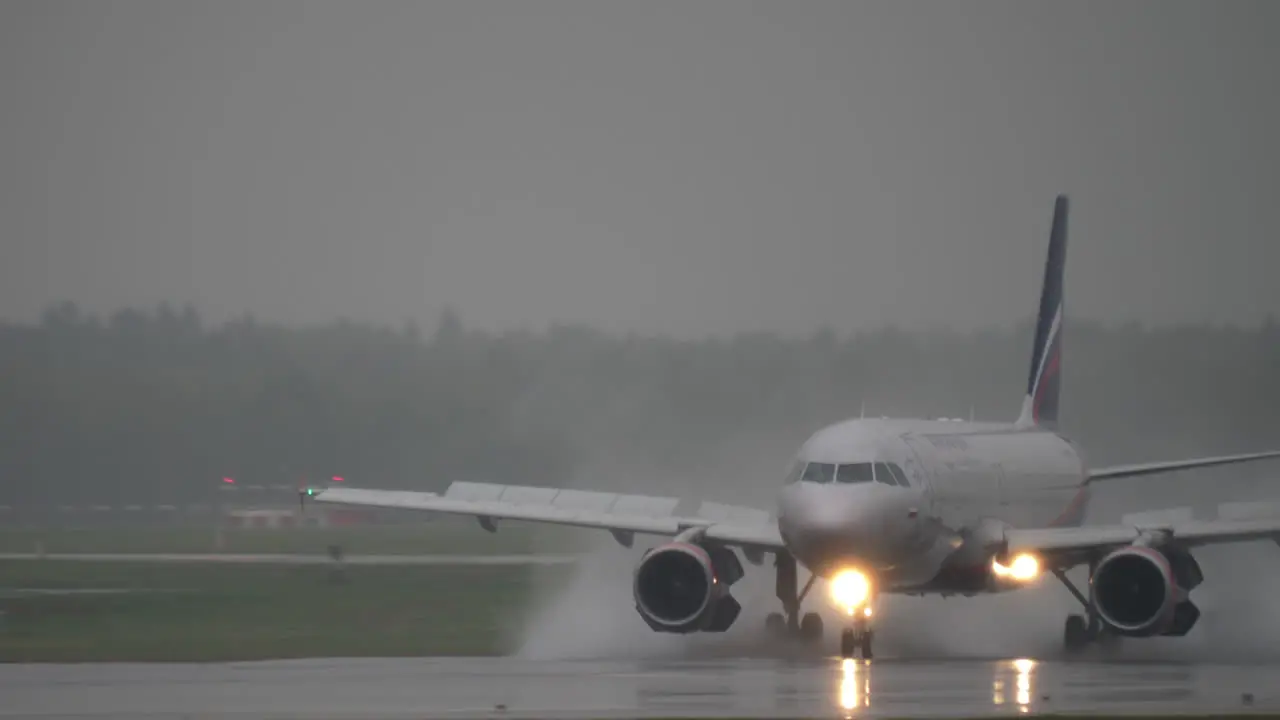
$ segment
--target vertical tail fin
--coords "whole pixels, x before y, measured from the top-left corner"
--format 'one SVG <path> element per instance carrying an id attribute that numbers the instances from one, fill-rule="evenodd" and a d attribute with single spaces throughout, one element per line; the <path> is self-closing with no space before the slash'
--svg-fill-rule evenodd
<path id="1" fill-rule="evenodd" d="M 1044 275 L 1028 382 L 1021 413 L 1016 424 L 1020 427 L 1044 426 L 1053 427 L 1057 425 L 1062 357 L 1064 306 L 1064 272 L 1067 236 L 1068 199 L 1064 194 L 1056 198 Z"/>

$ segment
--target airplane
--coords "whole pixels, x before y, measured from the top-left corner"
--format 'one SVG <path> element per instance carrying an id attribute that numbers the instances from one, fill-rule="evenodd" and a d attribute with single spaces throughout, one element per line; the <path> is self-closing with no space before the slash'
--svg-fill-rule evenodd
<path id="1" fill-rule="evenodd" d="M 776 518 L 759 509 L 704 503 L 694 512 L 679 511 L 680 498 L 454 481 L 443 494 L 336 487 L 303 489 L 301 496 L 323 503 L 408 509 L 474 516 L 485 530 L 496 531 L 499 519 L 606 529 L 625 547 L 631 547 L 637 534 L 665 539 L 644 553 L 632 576 L 636 612 L 653 631 L 665 633 L 723 632 L 736 622 L 742 608 L 729 589 L 745 574 L 737 553 L 757 567 L 771 554 L 781 612 L 769 612 L 764 622 L 773 635 L 817 642 L 823 634 L 822 617 L 801 607 L 817 580 L 823 579 L 842 620 L 841 656 L 872 658 L 874 608 L 884 595 L 983 595 L 1020 590 L 1048 573 L 1058 579 L 1084 609 L 1065 618 L 1062 641 L 1069 652 L 1122 637 L 1184 636 L 1201 614 L 1188 595 L 1205 579 L 1191 551 L 1198 546 L 1270 538 L 1280 544 L 1280 514 L 1259 503 L 1225 503 L 1214 520 L 1195 520 L 1187 514 L 1153 512 L 1131 515 L 1112 525 L 1083 526 L 1094 484 L 1118 479 L 1280 457 L 1280 450 L 1098 468 L 1088 468 L 1082 449 L 1057 427 L 1063 352 L 1063 308 L 1068 199 L 1060 194 L 1055 200 L 1028 379 L 1019 415 L 1010 423 L 915 419 L 851 419 L 819 429 L 804 442 L 791 462 L 777 497 Z M 1065 574 L 1081 564 L 1090 570 L 1086 595 Z M 798 585 L 798 565 L 810 572 L 804 587 Z"/>

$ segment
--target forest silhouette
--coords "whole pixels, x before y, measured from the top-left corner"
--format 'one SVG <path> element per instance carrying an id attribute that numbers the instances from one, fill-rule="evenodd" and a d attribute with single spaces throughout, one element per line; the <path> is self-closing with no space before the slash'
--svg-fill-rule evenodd
<path id="1" fill-rule="evenodd" d="M 340 475 L 363 487 L 440 490 L 454 479 L 565 487 L 590 473 L 601 488 L 661 492 L 659 476 L 695 472 L 704 459 L 740 446 L 759 450 L 740 471 L 756 486 L 779 480 L 795 445 L 824 423 L 860 414 L 1010 420 L 1016 416 L 1025 387 L 1031 335 L 1030 320 L 1013 328 L 962 333 L 880 330 L 844 336 L 825 330 L 802 338 L 760 333 L 691 340 L 612 334 L 582 327 L 499 333 L 471 330 L 448 308 L 431 330 L 340 322 L 303 328 L 261 323 L 248 316 L 217 324 L 205 323 L 192 307 L 121 310 L 104 319 L 65 303 L 49 308 L 38 323 L 0 323 L 0 503 L 20 507 L 99 502 L 198 502 L 211 496 L 224 475 L 243 483 L 296 484 Z M 1280 445 L 1280 328 L 1273 320 L 1252 328 L 1195 326 L 1150 328 L 1069 321 L 1065 329 L 1062 428 L 1099 463 L 1251 450 Z M 609 467 L 626 468 L 610 486 Z"/>

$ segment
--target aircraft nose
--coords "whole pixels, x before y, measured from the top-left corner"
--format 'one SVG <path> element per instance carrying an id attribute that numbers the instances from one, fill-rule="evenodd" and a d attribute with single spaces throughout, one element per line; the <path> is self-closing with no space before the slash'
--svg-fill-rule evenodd
<path id="1" fill-rule="evenodd" d="M 829 559 L 834 562 L 854 559 L 879 560 L 884 555 L 887 504 L 876 492 L 843 492 L 849 488 L 822 488 L 824 497 L 813 497 L 797 523 L 796 542 L 798 551 L 822 563 Z"/>

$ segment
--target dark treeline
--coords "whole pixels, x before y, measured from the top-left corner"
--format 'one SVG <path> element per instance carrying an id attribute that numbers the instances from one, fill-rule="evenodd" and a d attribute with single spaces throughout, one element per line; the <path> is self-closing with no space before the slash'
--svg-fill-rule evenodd
<path id="1" fill-rule="evenodd" d="M 245 483 L 292 484 L 340 475 L 361 486 L 438 489 L 453 479 L 565 485 L 586 481 L 610 488 L 609 468 L 634 492 L 656 491 L 661 473 L 733 472 L 768 482 L 780 476 L 793 445 L 822 423 L 859 413 L 1010 420 L 1016 415 L 1028 369 L 1030 327 L 965 334 L 911 334 L 888 329 L 844 338 L 826 331 L 800 340 L 760 334 L 694 341 L 612 335 L 578 327 L 498 334 L 469 331 L 448 311 L 430 332 L 344 323 L 299 329 L 258 323 L 249 318 L 207 327 L 193 309 L 123 310 L 103 320 L 67 304 L 50 309 L 39 324 L 0 324 L 0 503 L 21 506 L 97 502 L 188 502 L 208 498 L 224 475 Z M 1280 437 L 1280 328 L 1272 321 L 1258 328 L 1110 328 L 1076 322 L 1065 330 L 1063 425 L 1102 463 L 1275 446 Z M 737 453 L 743 460 L 725 471 L 725 458 Z M 634 480 L 637 469 L 655 481 Z"/>

